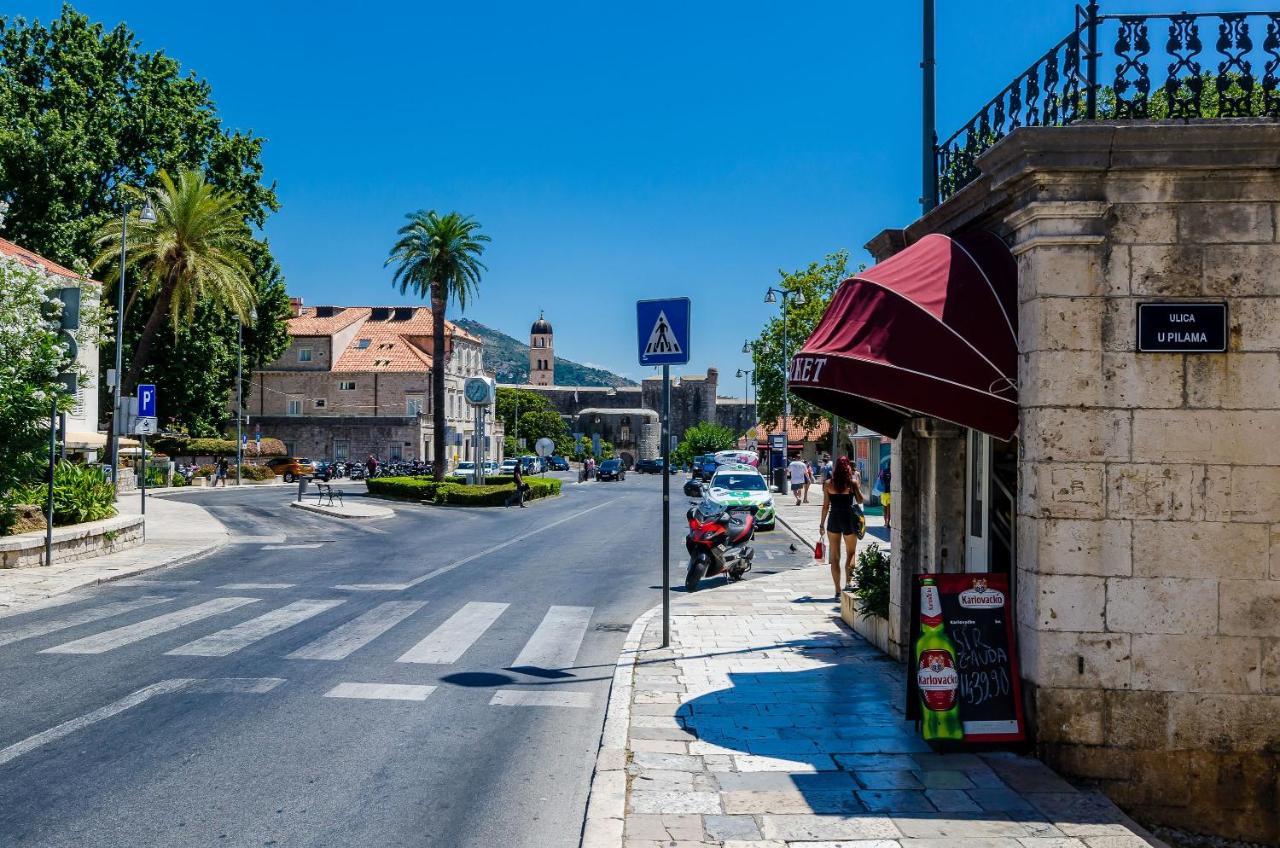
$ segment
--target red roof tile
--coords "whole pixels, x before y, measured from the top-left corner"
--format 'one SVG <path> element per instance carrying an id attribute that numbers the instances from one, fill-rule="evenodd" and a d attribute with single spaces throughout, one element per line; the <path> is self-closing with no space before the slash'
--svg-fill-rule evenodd
<path id="1" fill-rule="evenodd" d="M 335 310 L 333 316 L 317 317 L 316 307 L 304 307 L 300 315 L 288 320 L 288 332 L 294 336 L 331 336 L 362 321 L 347 347 L 338 354 L 332 370 L 336 372 L 385 371 L 421 371 L 431 368 L 432 357 L 429 352 L 434 321 L 429 307 L 412 307 L 410 318 L 397 320 L 393 306 L 388 318 L 375 320 L 373 316 L 374 307 L 330 307 Z M 446 321 L 447 340 L 460 339 L 478 344 L 482 341 L 451 322 Z"/>
<path id="2" fill-rule="evenodd" d="M 96 282 L 69 269 L 0 237 L 0 254 L 21 262 L 31 267 L 39 269 L 51 274 L 80 282 L 96 283 Z"/>

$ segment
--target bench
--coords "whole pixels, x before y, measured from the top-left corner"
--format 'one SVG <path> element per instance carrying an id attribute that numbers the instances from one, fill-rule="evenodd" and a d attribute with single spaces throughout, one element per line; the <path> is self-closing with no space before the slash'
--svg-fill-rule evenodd
<path id="1" fill-rule="evenodd" d="M 333 506 L 335 495 L 340 506 L 344 506 L 342 489 L 335 489 L 331 484 L 319 483 L 315 483 L 317 500 L 316 505 L 319 506 L 327 499 L 327 506 Z"/>

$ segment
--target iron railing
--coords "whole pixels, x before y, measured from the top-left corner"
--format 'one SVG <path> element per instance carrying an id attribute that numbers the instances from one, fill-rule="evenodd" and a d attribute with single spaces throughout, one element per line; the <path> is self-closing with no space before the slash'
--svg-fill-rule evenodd
<path id="1" fill-rule="evenodd" d="M 1084 120 L 1127 120 L 1250 117 L 1280 118 L 1280 11 L 1122 15 L 1099 15 L 1097 2 L 1076 9 L 1076 27 L 988 102 L 954 134 L 935 146 L 938 197 L 945 200 L 978 176 L 975 159 L 1011 131 L 1022 126 L 1064 126 Z M 1165 34 L 1162 53 L 1156 53 L 1165 70 L 1152 72 L 1152 32 Z M 1213 54 L 1203 58 L 1202 28 L 1218 31 Z M 1110 45 L 1110 53 L 1100 52 L 1098 44 Z M 1108 69 L 1100 79 L 1099 65 Z"/>

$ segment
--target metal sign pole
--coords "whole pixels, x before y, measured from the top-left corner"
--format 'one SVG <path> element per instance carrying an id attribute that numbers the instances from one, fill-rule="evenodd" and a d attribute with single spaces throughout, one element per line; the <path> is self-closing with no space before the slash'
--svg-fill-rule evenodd
<path id="1" fill-rule="evenodd" d="M 661 434 L 663 466 L 662 529 L 662 589 L 663 625 L 662 648 L 668 648 L 670 641 L 670 530 L 669 515 L 670 493 L 670 421 L 670 365 L 663 365 L 662 401 L 662 425 Z"/>
<path id="2" fill-rule="evenodd" d="M 146 451 L 146 433 L 140 434 L 141 456 L 140 474 L 141 478 L 141 514 L 145 517 L 146 505 L 146 478 L 147 474 Z"/>
<path id="3" fill-rule="evenodd" d="M 47 518 L 44 566 L 52 566 L 52 532 L 54 517 L 54 486 L 56 443 L 57 401 L 56 394 L 51 403 L 49 454 L 47 496 Z"/>

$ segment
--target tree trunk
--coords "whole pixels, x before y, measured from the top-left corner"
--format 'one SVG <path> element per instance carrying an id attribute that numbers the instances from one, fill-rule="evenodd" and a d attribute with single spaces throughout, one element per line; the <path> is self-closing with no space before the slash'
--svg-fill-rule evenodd
<path id="1" fill-rule="evenodd" d="M 122 395 L 136 389 L 143 368 L 146 364 L 157 333 L 169 313 L 175 286 L 175 281 L 171 279 L 162 287 L 131 359 L 127 378 L 122 384 Z"/>
<path id="2" fill-rule="evenodd" d="M 433 431 L 433 475 L 435 480 L 442 481 L 445 477 L 447 461 L 446 452 L 446 427 L 445 384 L 446 353 L 445 338 L 445 309 L 446 303 L 441 283 L 432 281 L 430 292 L 431 309 L 433 319 L 432 342 L 432 409 Z"/>

